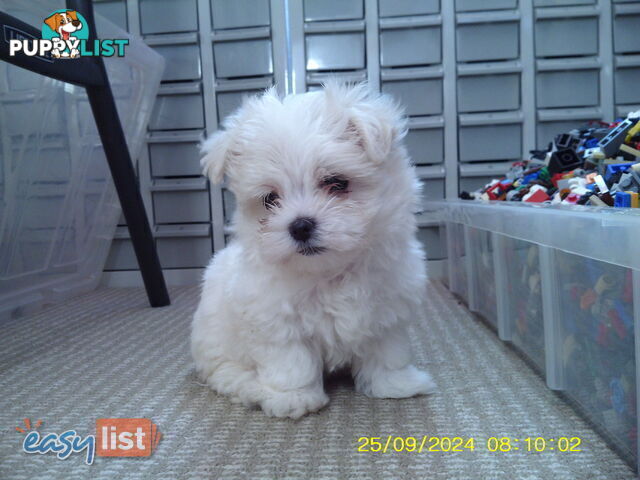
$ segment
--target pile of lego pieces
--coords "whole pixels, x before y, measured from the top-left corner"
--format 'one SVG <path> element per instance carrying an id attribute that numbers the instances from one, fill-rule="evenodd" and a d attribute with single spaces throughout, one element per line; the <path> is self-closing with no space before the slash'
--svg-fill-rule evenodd
<path id="1" fill-rule="evenodd" d="M 562 289 L 560 311 L 565 390 L 585 408 L 589 411 L 595 421 L 603 426 L 618 439 L 626 451 L 635 452 L 637 447 L 637 430 L 635 353 L 633 307 L 633 283 L 631 270 L 610 264 L 582 258 L 571 254 L 562 253 L 557 256 L 557 266 Z"/>
<path id="2" fill-rule="evenodd" d="M 629 114 L 627 118 L 612 124 L 600 124 L 558 135 L 546 150 L 532 151 L 530 159 L 514 163 L 505 178 L 494 180 L 476 192 L 461 192 L 461 199 L 519 201 L 536 203 L 571 204 L 639 208 L 640 176 L 640 111 Z"/>

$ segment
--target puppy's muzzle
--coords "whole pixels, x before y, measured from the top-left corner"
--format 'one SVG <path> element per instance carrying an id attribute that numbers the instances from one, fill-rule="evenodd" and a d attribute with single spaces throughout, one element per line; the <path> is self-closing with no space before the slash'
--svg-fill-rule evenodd
<path id="1" fill-rule="evenodd" d="M 299 217 L 289 224 L 289 233 L 293 239 L 299 242 L 306 242 L 310 240 L 316 228 L 316 222 L 312 218 L 306 217 Z"/>

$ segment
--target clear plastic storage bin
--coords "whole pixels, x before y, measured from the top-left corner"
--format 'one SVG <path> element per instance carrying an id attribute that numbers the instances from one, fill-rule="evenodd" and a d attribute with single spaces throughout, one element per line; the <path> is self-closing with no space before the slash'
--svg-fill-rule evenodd
<path id="1" fill-rule="evenodd" d="M 636 451 L 636 431 L 637 425 L 636 402 L 636 365 L 635 356 L 632 271 L 626 268 L 572 254 L 556 251 L 555 258 L 558 293 L 558 307 L 560 322 L 560 370 L 562 374 L 562 390 L 582 408 L 587 416 L 607 433 L 614 444 L 625 453 L 631 454 Z"/>
<path id="2" fill-rule="evenodd" d="M 439 217 L 447 229 L 449 288 L 496 327 L 500 338 L 511 343 L 542 372 L 549 387 L 562 393 L 624 458 L 634 464 L 638 459 L 637 380 L 640 338 L 637 332 L 640 319 L 640 256 L 637 251 L 640 234 L 640 211 L 632 209 L 537 205 L 502 202 L 449 201 L 427 203 L 429 210 L 439 210 Z"/>
<path id="3" fill-rule="evenodd" d="M 119 204 L 106 159 L 84 89 L 44 77 L 0 61 L 0 317 L 16 316 L 94 288 L 99 282 L 120 213 Z M 97 29 L 102 38 L 128 38 L 130 43 L 123 58 L 104 58 L 131 155 L 135 159 L 142 146 L 148 121 L 163 72 L 163 59 L 137 37 L 133 37 L 96 14 Z M 51 10 L 51 5 L 43 1 L 0 0 L 0 9 L 38 28 Z"/>
<path id="4" fill-rule="evenodd" d="M 464 226 L 461 224 L 446 222 L 447 240 L 447 250 L 449 281 L 449 286 L 450 290 L 468 302 L 468 277 L 467 273 L 468 269 L 466 264 L 467 260 L 465 244 L 465 237 Z"/>
<path id="5" fill-rule="evenodd" d="M 538 245 L 504 236 L 500 236 L 498 241 L 503 243 L 496 248 L 502 248 L 504 256 L 506 293 L 506 327 L 509 331 L 505 335 L 540 370 L 544 373 L 545 360 L 544 355 L 544 324 L 542 300 L 540 266 L 539 249 Z"/>
<path id="6" fill-rule="evenodd" d="M 493 247 L 490 232 L 473 228 L 468 228 L 470 253 L 472 252 L 471 260 L 472 264 L 471 268 L 474 274 L 470 279 L 470 287 L 473 291 L 471 309 L 481 315 L 492 325 L 497 328 L 497 317 L 496 284 L 494 271 Z"/>
<path id="7" fill-rule="evenodd" d="M 444 258 L 447 259 L 449 241 L 448 240 L 448 233 L 447 226 L 446 222 L 439 222 L 438 226 L 439 228 L 440 241 L 442 248 L 444 251 Z M 450 288 L 450 279 L 448 269 L 447 267 L 438 269 L 437 273 L 438 273 L 437 277 L 446 287 Z M 424 247 L 428 248 L 430 246 L 428 244 Z"/>

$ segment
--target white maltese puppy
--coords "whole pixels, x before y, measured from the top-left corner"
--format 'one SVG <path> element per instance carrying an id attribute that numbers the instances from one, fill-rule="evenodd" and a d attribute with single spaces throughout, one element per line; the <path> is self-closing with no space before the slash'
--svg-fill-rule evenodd
<path id="1" fill-rule="evenodd" d="M 401 398 L 434 392 L 436 386 L 429 374 L 413 366 L 407 324 L 421 317 L 421 298 L 426 294 L 424 253 L 416 237 L 416 221 L 413 214 L 419 196 L 419 183 L 401 140 L 407 131 L 400 111 L 389 98 L 368 92 L 366 85 L 351 87 L 329 84 L 321 91 L 279 98 L 273 89 L 258 97 L 250 98 L 202 145 L 204 170 L 213 182 L 221 182 L 225 174 L 238 203 L 233 223 L 236 238 L 215 255 L 205 272 L 202 294 L 192 325 L 192 352 L 197 371 L 212 389 L 246 405 L 259 405 L 267 415 L 296 418 L 324 407 L 329 400 L 323 389 L 323 373 L 349 366 L 358 392 L 377 398 Z"/>

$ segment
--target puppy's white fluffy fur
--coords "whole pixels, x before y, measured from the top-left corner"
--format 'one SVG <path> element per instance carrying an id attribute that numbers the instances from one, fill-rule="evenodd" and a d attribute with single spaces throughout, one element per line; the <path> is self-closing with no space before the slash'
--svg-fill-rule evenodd
<path id="1" fill-rule="evenodd" d="M 402 142 L 406 127 L 400 111 L 388 98 L 369 92 L 365 85 L 348 87 L 330 83 L 321 91 L 279 98 L 274 90 L 248 100 L 223 123 L 225 128 L 204 141 L 202 166 L 213 182 L 220 182 L 225 174 L 238 203 L 233 222 L 235 240 L 214 256 L 204 275 L 202 297 L 194 317 L 192 329 L 192 352 L 198 374 L 216 391 L 246 405 L 258 405 L 270 416 L 295 418 L 324 407 L 329 401 L 323 389 L 323 374 L 344 367 L 351 368 L 357 390 L 371 397 L 400 398 L 433 392 L 436 387 L 429 374 L 412 365 L 407 323 L 421 318 L 421 299 L 425 293 L 425 256 L 416 236 L 414 212 L 420 187 Z M 307 256 L 289 232 L 291 222 L 300 217 L 313 218 L 317 226 L 306 246 L 317 249 Z M 336 177 L 349 181 L 347 191 L 332 192 L 325 179 Z M 278 200 L 265 207 L 264 198 L 274 191 Z"/>

